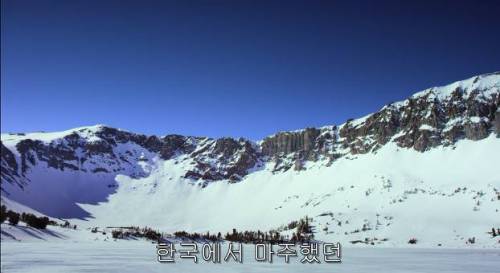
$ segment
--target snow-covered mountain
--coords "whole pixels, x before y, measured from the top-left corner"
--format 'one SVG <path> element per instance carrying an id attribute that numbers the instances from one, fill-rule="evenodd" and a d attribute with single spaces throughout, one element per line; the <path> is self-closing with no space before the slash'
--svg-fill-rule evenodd
<path id="1" fill-rule="evenodd" d="M 1 183 L 3 199 L 17 202 L 52 217 L 85 219 L 81 225 L 99 226 L 148 225 L 167 231 L 183 230 L 194 231 L 227 231 L 233 228 L 255 230 L 276 228 L 307 215 L 314 218 L 318 239 L 372 242 L 393 245 L 405 244 L 411 236 L 428 245 L 463 245 L 468 238 L 475 237 L 480 245 L 497 246 L 498 242 L 485 232 L 500 227 L 500 175 L 497 164 L 500 147 L 500 73 L 496 72 L 421 91 L 405 100 L 387 105 L 375 113 L 337 125 L 278 133 L 256 142 L 245 139 L 196 137 L 175 135 L 160 136 L 146 136 L 102 125 L 84 127 L 53 133 L 1 134 Z"/>

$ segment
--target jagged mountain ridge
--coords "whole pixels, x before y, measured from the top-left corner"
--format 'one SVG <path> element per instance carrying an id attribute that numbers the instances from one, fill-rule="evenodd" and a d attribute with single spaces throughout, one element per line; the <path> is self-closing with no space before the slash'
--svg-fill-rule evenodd
<path id="1" fill-rule="evenodd" d="M 388 142 L 394 142 L 400 147 L 413 149 L 423 152 L 439 145 L 452 145 L 461 139 L 481 140 L 493 133 L 500 135 L 500 115 L 497 110 L 500 103 L 500 72 L 474 77 L 445 86 L 426 89 L 405 100 L 384 106 L 380 111 L 355 120 L 348 120 L 345 124 L 278 133 L 255 143 L 246 139 L 196 137 L 176 135 L 168 135 L 163 137 L 142 135 L 102 125 L 84 127 L 57 133 L 2 134 L 1 147 L 1 182 L 15 184 L 22 188 L 29 182 L 25 174 L 42 162 L 53 169 L 90 173 L 124 174 L 134 177 L 143 177 L 149 174 L 143 167 L 144 163 L 155 159 L 168 160 L 180 155 L 189 155 L 193 160 L 192 166 L 186 170 L 182 177 L 205 182 L 225 180 L 237 182 L 252 170 L 270 162 L 274 164 L 273 171 L 280 172 L 292 168 L 302 170 L 306 162 L 326 161 L 329 165 L 342 156 L 374 152 Z"/>

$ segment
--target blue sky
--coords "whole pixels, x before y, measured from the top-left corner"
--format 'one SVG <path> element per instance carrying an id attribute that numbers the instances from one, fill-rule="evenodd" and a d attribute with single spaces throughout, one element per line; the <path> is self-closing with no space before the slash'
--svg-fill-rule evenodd
<path id="1" fill-rule="evenodd" d="M 278 131 L 341 123 L 350 118 L 359 117 L 379 109 L 388 102 L 404 99 L 416 91 L 481 74 L 500 70 L 500 5 L 498 1 L 379 1 L 92 1 L 2 0 L 1 65 L 1 132 L 54 131 L 99 123 L 147 134 L 171 134 L 245 137 L 256 140 Z"/>

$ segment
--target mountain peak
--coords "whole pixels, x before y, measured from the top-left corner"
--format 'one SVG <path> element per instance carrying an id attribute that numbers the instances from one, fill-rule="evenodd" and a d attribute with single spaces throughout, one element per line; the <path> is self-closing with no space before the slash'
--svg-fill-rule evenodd
<path id="1" fill-rule="evenodd" d="M 462 92 L 466 99 L 473 91 L 480 91 L 483 95 L 490 96 L 494 93 L 498 93 L 500 89 L 500 72 L 494 72 L 492 73 L 482 74 L 463 80 L 457 81 L 447 85 L 434 87 L 423 90 L 412 95 L 410 98 L 418 98 L 427 96 L 431 95 L 439 100 L 445 100 L 450 98 L 454 92 Z"/>

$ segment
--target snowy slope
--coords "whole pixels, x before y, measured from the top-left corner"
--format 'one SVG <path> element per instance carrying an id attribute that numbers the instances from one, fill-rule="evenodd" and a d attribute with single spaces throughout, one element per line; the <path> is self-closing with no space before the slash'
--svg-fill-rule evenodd
<path id="1" fill-rule="evenodd" d="M 303 171 L 290 170 L 279 174 L 273 174 L 269 168 L 250 174 L 241 184 L 213 183 L 204 188 L 191 186 L 187 181 L 176 179 L 177 172 L 182 170 L 184 164 L 189 164 L 189 159 L 179 159 L 179 164 L 169 161 L 147 178 L 135 179 L 124 176 L 116 177 L 119 184 L 117 193 L 110 196 L 109 201 L 96 205 L 81 205 L 95 217 L 91 224 L 100 226 L 117 225 L 148 225 L 167 231 L 185 230 L 201 232 L 210 231 L 229 231 L 233 228 L 266 230 L 278 227 L 307 215 L 314 218 L 319 239 L 349 241 L 369 238 L 388 239 L 386 245 L 403 245 L 412 237 L 418 238 L 424 246 L 434 246 L 440 243 L 447 246 L 463 246 L 466 239 L 474 237 L 483 245 L 494 246 L 498 243 L 486 233 L 491 227 L 500 225 L 499 203 L 500 175 L 494 166 L 500 147 L 500 141 L 493 136 L 479 142 L 462 141 L 455 147 L 435 149 L 427 153 L 419 153 L 389 145 L 376 153 L 341 159 L 331 166 L 317 165 Z M 362 231 L 364 223 L 369 230 Z"/>

